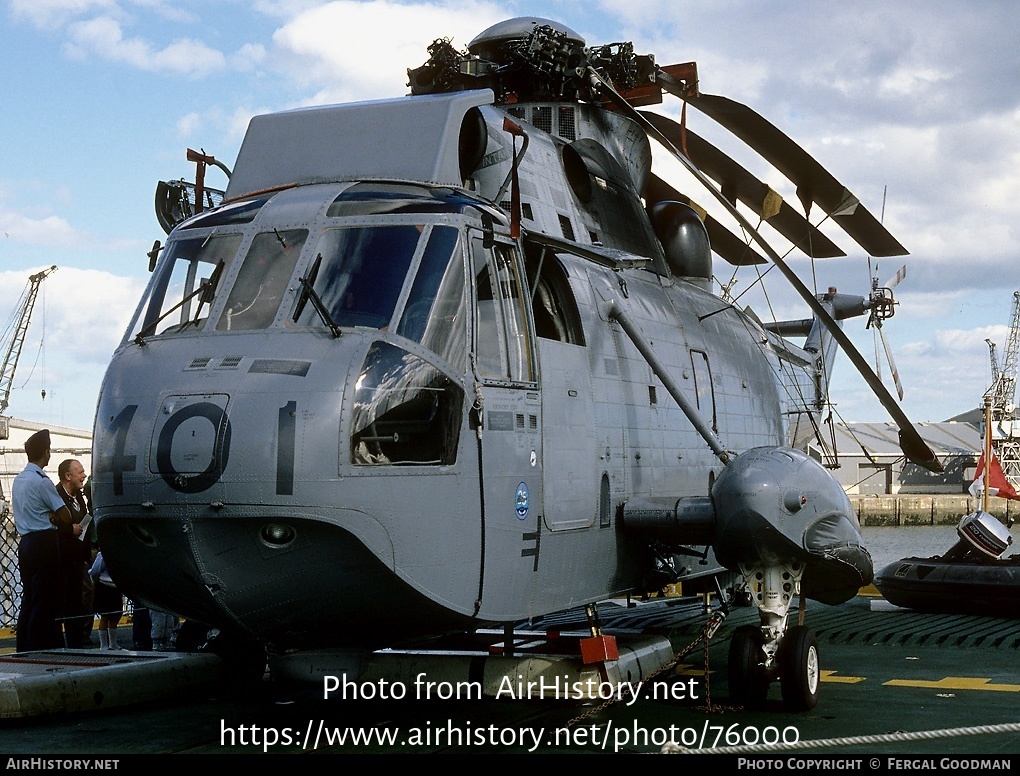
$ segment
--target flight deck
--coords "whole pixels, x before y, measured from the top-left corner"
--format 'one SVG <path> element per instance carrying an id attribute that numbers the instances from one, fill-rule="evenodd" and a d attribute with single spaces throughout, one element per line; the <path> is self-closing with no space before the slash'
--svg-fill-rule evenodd
<path id="1" fill-rule="evenodd" d="M 242 695 L 226 686 L 213 655 L 128 652 L 108 660 L 96 651 L 60 651 L 49 658 L 66 661 L 62 667 L 44 670 L 50 686 L 33 676 L 31 691 L 23 688 L 19 702 L 30 708 L 32 692 L 48 698 L 60 687 L 68 701 L 68 710 L 2 721 L 0 747 L 7 754 L 317 753 L 693 753 L 869 755 L 894 753 L 1005 756 L 1020 751 L 1020 675 L 1015 666 L 1020 647 L 1020 620 L 947 614 L 931 615 L 894 607 L 872 591 L 835 607 L 809 602 L 804 617 L 818 635 L 824 692 L 816 709 L 798 714 L 786 710 L 775 685 L 762 709 L 751 712 L 730 704 L 726 665 L 728 635 L 756 615 L 751 607 L 735 607 L 706 646 L 701 636 L 707 617 L 701 598 L 682 598 L 606 603 L 599 608 L 604 632 L 616 634 L 622 645 L 631 637 L 667 636 L 680 659 L 655 675 L 612 682 L 605 698 L 559 699 L 528 697 L 523 686 L 510 687 L 497 697 L 472 695 L 476 688 L 469 682 L 446 680 L 421 658 L 423 677 L 416 688 L 414 671 L 387 684 L 374 679 L 325 700 L 322 683 L 263 682 Z M 533 622 L 516 634 L 519 651 L 533 650 L 541 632 L 557 637 L 585 631 L 585 613 L 579 610 Z M 9 699 L 12 674 L 26 671 L 26 661 L 7 655 L 0 662 L 0 698 Z M 102 693 L 109 701 L 89 708 L 70 689 Z M 104 665 L 86 668 L 90 655 Z"/>

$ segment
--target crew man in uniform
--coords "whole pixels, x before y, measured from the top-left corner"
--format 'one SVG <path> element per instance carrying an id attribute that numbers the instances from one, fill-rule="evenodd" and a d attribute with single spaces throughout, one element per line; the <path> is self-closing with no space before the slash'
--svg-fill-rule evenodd
<path id="1" fill-rule="evenodd" d="M 50 433 L 45 429 L 30 436 L 24 445 L 29 462 L 12 483 L 12 497 L 15 525 L 19 536 L 18 561 L 23 591 L 17 626 L 16 650 L 21 652 L 59 648 L 64 644 L 57 618 L 61 604 L 60 569 L 57 524 L 72 525 L 72 533 L 77 537 L 81 532 L 81 525 L 74 525 L 69 511 L 44 470 L 50 459 Z"/>

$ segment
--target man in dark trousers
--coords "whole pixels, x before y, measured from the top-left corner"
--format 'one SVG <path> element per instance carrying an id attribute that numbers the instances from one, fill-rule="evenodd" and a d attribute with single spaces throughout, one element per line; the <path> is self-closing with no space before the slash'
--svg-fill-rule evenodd
<path id="1" fill-rule="evenodd" d="M 59 464 L 57 471 L 59 481 L 55 488 L 71 515 L 72 525 L 58 524 L 58 542 L 60 555 L 62 600 L 59 619 L 62 624 L 66 646 L 70 648 L 82 648 L 84 644 L 87 621 L 93 619 L 91 611 L 86 609 L 83 595 L 85 591 L 85 579 L 91 563 L 91 548 L 86 537 L 74 535 L 73 526 L 81 524 L 88 513 L 86 501 L 82 490 L 86 477 L 82 464 L 77 459 L 66 459 Z"/>
<path id="2" fill-rule="evenodd" d="M 71 514 L 44 470 L 50 459 L 50 433 L 45 429 L 30 436 L 24 445 L 29 464 L 12 482 L 12 498 L 15 526 L 19 535 L 18 562 L 22 585 L 22 597 L 17 626 L 16 650 L 20 652 L 61 648 L 63 641 L 57 619 L 60 606 L 60 571 L 57 524 L 72 525 Z M 71 529 L 75 536 L 80 535 L 82 526 L 74 525 Z"/>

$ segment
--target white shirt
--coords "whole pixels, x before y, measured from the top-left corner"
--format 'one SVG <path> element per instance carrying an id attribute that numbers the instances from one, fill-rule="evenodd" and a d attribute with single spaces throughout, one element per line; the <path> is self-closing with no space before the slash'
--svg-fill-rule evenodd
<path id="1" fill-rule="evenodd" d="M 66 506 L 57 492 L 54 484 L 40 467 L 33 463 L 28 463 L 23 471 L 16 476 L 12 484 L 12 504 L 16 529 L 21 536 L 37 531 L 57 529 L 50 521 L 50 514 Z"/>

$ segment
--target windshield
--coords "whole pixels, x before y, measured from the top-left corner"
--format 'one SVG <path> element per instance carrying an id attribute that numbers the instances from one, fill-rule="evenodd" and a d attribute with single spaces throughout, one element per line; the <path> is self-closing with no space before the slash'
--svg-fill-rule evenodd
<path id="1" fill-rule="evenodd" d="M 166 246 L 164 258 L 139 309 L 144 311 L 140 325 L 131 324 L 129 334 L 151 337 L 186 330 L 199 330 L 204 326 L 210 305 L 215 296 L 217 282 L 236 254 L 242 238 L 242 234 L 218 234 L 194 238 L 173 240 Z"/>
<path id="2" fill-rule="evenodd" d="M 349 227 L 327 230 L 321 237 L 317 247 L 317 256 L 322 259 L 312 286 L 337 326 L 356 326 L 384 329 L 388 327 L 421 235 L 425 228 L 421 225 L 391 225 L 376 227 Z M 310 306 L 305 306 L 298 318 L 298 325 L 319 325 L 320 321 Z"/>
<path id="3" fill-rule="evenodd" d="M 283 230 L 274 230 L 256 235 L 230 291 L 224 310 L 216 327 L 218 331 L 265 329 L 273 322 L 308 234 L 305 229 Z"/>
<path id="4" fill-rule="evenodd" d="M 307 278 L 332 324 L 339 326 L 359 326 L 393 331 L 400 336 L 423 344 L 460 369 L 466 366 L 466 299 L 463 264 L 458 230 L 453 226 L 421 224 L 391 225 L 382 226 L 354 226 L 327 230 L 320 239 Z M 299 300 L 295 314 L 298 325 L 322 325 L 319 314 L 311 304 L 304 304 Z M 395 315 L 405 287 L 409 287 L 397 317 Z"/>

